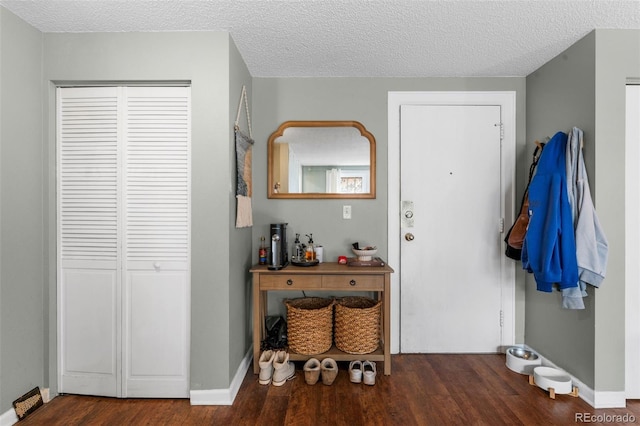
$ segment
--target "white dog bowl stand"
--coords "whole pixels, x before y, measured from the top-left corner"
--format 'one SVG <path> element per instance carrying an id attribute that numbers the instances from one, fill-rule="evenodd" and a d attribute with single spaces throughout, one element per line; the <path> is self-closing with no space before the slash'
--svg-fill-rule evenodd
<path id="1" fill-rule="evenodd" d="M 536 385 L 542 389 L 548 391 L 550 399 L 555 399 L 556 394 L 567 394 L 574 397 L 578 397 L 578 389 L 576 386 L 572 386 L 570 378 L 567 376 L 560 370 L 548 367 L 535 367 L 533 374 L 529 374 L 529 385 Z M 538 382 L 536 383 L 535 375 L 538 375 Z"/>

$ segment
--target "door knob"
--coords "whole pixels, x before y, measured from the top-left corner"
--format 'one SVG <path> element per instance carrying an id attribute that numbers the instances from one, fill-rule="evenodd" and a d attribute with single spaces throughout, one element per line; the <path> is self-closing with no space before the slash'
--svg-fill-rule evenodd
<path id="1" fill-rule="evenodd" d="M 405 240 L 410 241 L 414 240 L 414 235 L 411 233 L 406 233 L 405 236 Z"/>

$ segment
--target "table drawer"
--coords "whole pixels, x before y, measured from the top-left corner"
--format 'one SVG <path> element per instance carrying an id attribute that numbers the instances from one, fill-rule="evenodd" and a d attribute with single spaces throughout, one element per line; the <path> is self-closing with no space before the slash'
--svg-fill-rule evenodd
<path id="1" fill-rule="evenodd" d="M 260 289 L 318 289 L 322 287 L 322 277 L 318 275 L 307 275 L 285 274 L 262 274 L 260 277 Z"/>
<path id="2" fill-rule="evenodd" d="M 380 275 L 324 275 L 322 278 L 322 287 L 332 289 L 352 290 L 357 291 L 357 290 L 380 291 L 384 290 L 384 276 Z"/>

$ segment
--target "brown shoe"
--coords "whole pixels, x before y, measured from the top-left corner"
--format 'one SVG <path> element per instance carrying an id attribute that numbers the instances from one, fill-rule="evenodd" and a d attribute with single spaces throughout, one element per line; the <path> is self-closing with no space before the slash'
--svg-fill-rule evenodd
<path id="1" fill-rule="evenodd" d="M 303 367 L 305 378 L 306 383 L 310 385 L 314 385 L 318 382 L 320 375 L 320 363 L 316 358 L 311 358 L 307 360 Z"/>
<path id="2" fill-rule="evenodd" d="M 321 363 L 321 372 L 322 380 L 323 384 L 327 385 L 331 385 L 334 381 L 337 376 L 338 372 L 338 367 L 336 361 L 331 358 L 324 358 Z"/>

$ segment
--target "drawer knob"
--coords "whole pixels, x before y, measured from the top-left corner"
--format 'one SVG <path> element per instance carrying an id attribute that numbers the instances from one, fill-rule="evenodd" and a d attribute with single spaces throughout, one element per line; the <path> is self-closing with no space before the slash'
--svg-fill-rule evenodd
<path id="1" fill-rule="evenodd" d="M 355 286 L 356 285 L 356 281 L 353 279 L 352 280 L 351 279 L 349 283 L 351 286 Z"/>
<path id="2" fill-rule="evenodd" d="M 293 285 L 293 281 L 292 279 L 288 279 L 286 283 L 290 286 Z"/>

